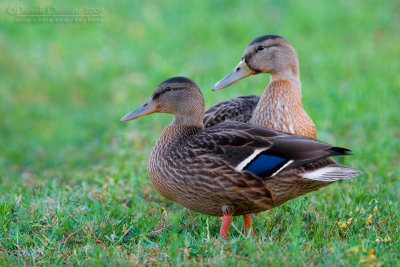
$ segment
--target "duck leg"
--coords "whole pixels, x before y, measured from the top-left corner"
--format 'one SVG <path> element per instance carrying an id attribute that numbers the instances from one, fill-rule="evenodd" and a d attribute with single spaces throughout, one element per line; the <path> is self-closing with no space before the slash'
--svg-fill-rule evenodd
<path id="1" fill-rule="evenodd" d="M 247 230 L 249 227 L 251 235 L 254 237 L 255 237 L 255 236 L 252 225 L 251 218 L 251 214 L 246 214 L 244 215 L 243 216 L 243 223 L 244 233 L 246 237 L 247 235 Z"/>
<path id="2" fill-rule="evenodd" d="M 223 215 L 222 219 L 222 223 L 220 231 L 220 236 L 226 240 L 227 240 L 227 236 L 229 232 L 230 225 L 232 221 L 232 215 Z"/>

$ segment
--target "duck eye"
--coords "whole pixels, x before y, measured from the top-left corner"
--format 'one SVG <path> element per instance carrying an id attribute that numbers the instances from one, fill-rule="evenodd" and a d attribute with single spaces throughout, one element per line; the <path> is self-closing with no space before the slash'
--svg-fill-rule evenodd
<path id="1" fill-rule="evenodd" d="M 172 90 L 171 87 L 168 86 L 165 88 L 165 92 L 167 92 Z"/>
<path id="2" fill-rule="evenodd" d="M 260 46 L 262 45 L 258 46 L 257 51 L 261 51 L 261 50 L 265 49 L 265 46 Z"/>

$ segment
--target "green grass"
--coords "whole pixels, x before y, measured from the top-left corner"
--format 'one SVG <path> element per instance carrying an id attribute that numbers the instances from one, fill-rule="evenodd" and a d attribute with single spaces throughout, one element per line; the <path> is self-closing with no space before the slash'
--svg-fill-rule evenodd
<path id="1" fill-rule="evenodd" d="M 400 123 L 399 107 L 400 99 L 400 5 L 398 1 L 227 1 L 133 1 L 92 1 L 89 5 L 73 0 L 39 1 L 1 1 L 0 9 L 0 265 L 101 264 L 210 265 L 340 265 L 374 264 L 379 265 L 399 265 L 400 241 L 399 181 Z M 268 81 L 267 75 L 258 75 L 247 79 L 223 91 L 213 93 L 209 88 L 237 64 L 245 47 L 253 38 L 267 33 L 278 34 L 287 38 L 299 52 L 303 93 L 303 104 L 317 126 L 319 139 L 352 149 L 355 155 L 344 159 L 343 163 L 360 169 L 365 173 L 352 181 L 341 182 L 299 198 L 261 215 L 254 223 L 257 238 L 245 238 L 240 231 L 242 222 L 236 217 L 227 243 L 217 239 L 220 219 L 189 211 L 159 196 L 150 183 L 146 169 L 149 151 L 165 125 L 171 121 L 171 115 L 160 114 L 123 124 L 118 119 L 145 101 L 160 82 L 172 76 L 183 75 L 194 79 L 203 90 L 207 107 L 221 100 L 245 94 L 261 94 Z M 6 14 L 7 7 L 16 6 L 103 7 L 105 11 L 104 22 L 99 24 L 14 24 L 14 17 Z M 351 220 L 345 229 L 337 223 Z"/>

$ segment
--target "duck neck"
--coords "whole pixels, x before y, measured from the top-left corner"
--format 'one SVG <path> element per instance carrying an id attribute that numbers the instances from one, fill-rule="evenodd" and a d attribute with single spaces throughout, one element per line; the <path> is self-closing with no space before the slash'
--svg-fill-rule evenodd
<path id="1" fill-rule="evenodd" d="M 273 129 L 291 133 L 295 133 L 293 124 L 294 118 L 302 109 L 301 96 L 301 90 L 298 85 L 300 81 L 297 83 L 292 80 L 294 79 L 282 78 L 278 78 L 278 76 L 274 76 L 262 95 L 253 113 L 250 123 L 260 126 L 272 128 Z"/>
<path id="2" fill-rule="evenodd" d="M 155 145 L 154 149 L 158 150 L 157 148 L 163 147 L 164 149 L 160 149 L 160 151 L 169 151 L 165 149 L 166 147 L 176 146 L 184 143 L 192 136 L 204 129 L 203 123 L 203 119 L 200 113 L 197 117 L 192 114 L 187 116 L 181 115 L 175 115 L 175 117 L 171 124 L 164 128 L 164 129 Z"/>
<path id="3" fill-rule="evenodd" d="M 276 81 L 282 80 L 286 80 L 291 83 L 293 87 L 298 88 L 301 94 L 301 85 L 298 64 L 293 64 L 291 65 L 290 65 L 285 69 L 278 72 L 270 73 L 270 84 Z"/>
<path id="4" fill-rule="evenodd" d="M 199 127 L 203 128 L 204 111 L 202 112 L 198 112 L 200 113 L 195 112 L 187 114 L 180 114 L 175 115 L 174 119 L 170 126 L 175 126 L 192 127 L 199 128 Z"/>

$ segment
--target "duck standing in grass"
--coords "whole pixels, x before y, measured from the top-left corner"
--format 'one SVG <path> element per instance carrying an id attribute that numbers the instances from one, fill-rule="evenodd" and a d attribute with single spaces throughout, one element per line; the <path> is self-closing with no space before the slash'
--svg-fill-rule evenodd
<path id="1" fill-rule="evenodd" d="M 255 39 L 248 45 L 243 54 L 242 59 L 233 71 L 213 86 L 213 90 L 219 90 L 227 87 L 244 78 L 253 74 L 264 73 L 269 73 L 271 77 L 270 82 L 261 97 L 255 95 L 245 96 L 240 96 L 236 98 L 220 102 L 208 109 L 205 114 L 204 123 L 205 127 L 216 125 L 226 120 L 231 120 L 250 123 L 256 125 L 294 134 L 302 135 L 307 137 L 316 138 L 316 128 L 313 122 L 303 108 L 301 98 L 301 85 L 299 73 L 299 62 L 297 53 L 287 40 L 280 36 L 274 35 L 265 35 Z M 251 216 L 247 214 L 244 218 L 244 223 L 251 227 Z"/>
<path id="2" fill-rule="evenodd" d="M 316 138 L 316 129 L 314 124 L 303 108 L 301 98 L 301 84 L 299 74 L 299 62 L 297 53 L 287 40 L 280 36 L 274 35 L 267 35 L 256 38 L 247 47 L 240 62 L 232 72 L 213 86 L 213 90 L 219 90 L 227 87 L 244 78 L 256 73 L 269 73 L 271 77 L 270 82 L 261 97 L 253 95 L 249 96 L 242 96 L 216 104 L 206 111 L 204 122 L 206 127 L 218 124 L 228 119 L 237 121 L 253 123 L 252 124 L 286 132 Z"/>
<path id="3" fill-rule="evenodd" d="M 151 152 L 148 163 L 149 176 L 153 185 L 159 193 L 168 199 L 179 203 L 191 210 L 210 215 L 223 217 L 220 236 L 226 239 L 233 216 L 245 215 L 244 216 L 274 208 L 289 200 L 328 185 L 338 180 L 359 176 L 360 171 L 352 168 L 341 166 L 329 160 L 330 156 L 351 154 L 350 150 L 333 146 L 307 137 L 280 132 L 246 123 L 229 121 L 204 129 L 204 98 L 198 86 L 190 79 L 183 77 L 174 77 L 163 82 L 155 90 L 151 98 L 137 109 L 123 117 L 121 121 L 132 120 L 156 112 L 174 114 L 174 121 L 164 129 Z M 244 230 L 247 235 L 247 227 L 244 223 Z"/>

